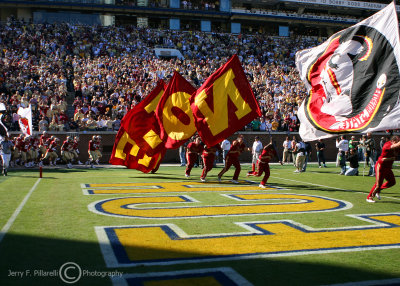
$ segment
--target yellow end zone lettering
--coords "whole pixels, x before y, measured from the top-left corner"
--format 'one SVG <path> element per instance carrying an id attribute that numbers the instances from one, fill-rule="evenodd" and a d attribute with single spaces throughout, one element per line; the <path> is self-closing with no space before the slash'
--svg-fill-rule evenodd
<path id="1" fill-rule="evenodd" d="M 189 218 L 219 216 L 260 215 L 309 212 L 332 211 L 342 210 L 352 207 L 350 203 L 342 201 L 316 196 L 293 194 L 278 194 L 263 193 L 259 194 L 251 194 L 223 195 L 232 202 L 233 200 L 242 202 L 247 204 L 237 204 L 228 203 L 221 205 L 183 206 L 163 207 L 151 205 L 166 203 L 200 203 L 187 195 L 175 196 L 132 197 L 116 198 L 103 200 L 89 204 L 89 210 L 95 213 L 111 216 L 131 218 L 169 219 L 176 218 Z M 213 193 L 210 195 L 217 195 Z"/>
<path id="2" fill-rule="evenodd" d="M 171 193 L 194 192 L 213 192 L 228 191 L 232 192 L 243 191 L 260 191 L 255 184 L 248 182 L 244 182 L 240 184 L 236 184 L 228 185 L 230 184 L 206 183 L 208 184 L 193 182 L 189 184 L 172 182 L 174 183 L 162 183 L 158 184 L 150 183 L 127 183 L 105 184 L 82 184 L 82 188 L 85 195 L 90 195 L 135 194 L 145 194 L 160 193 L 167 194 Z M 272 186 L 268 186 L 262 191 L 277 190 L 283 190 L 285 189 Z"/>
<path id="3" fill-rule="evenodd" d="M 288 220 L 241 223 L 235 223 L 247 230 L 243 232 L 219 235 L 212 234 L 199 236 L 186 234 L 182 229 L 173 224 L 103 227 L 95 227 L 102 249 L 108 267 L 113 267 L 147 265 L 162 265 L 184 263 L 196 263 L 210 261 L 301 255 L 315 253 L 344 252 L 377 249 L 400 248 L 400 214 L 395 213 L 391 214 L 367 215 L 348 215 L 372 224 L 368 226 L 357 226 L 344 228 L 316 229 Z M 169 247 L 161 249 L 163 245 Z"/>

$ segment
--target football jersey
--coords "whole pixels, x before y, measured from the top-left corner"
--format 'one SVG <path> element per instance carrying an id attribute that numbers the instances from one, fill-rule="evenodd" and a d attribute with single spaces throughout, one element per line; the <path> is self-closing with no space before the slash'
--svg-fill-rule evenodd
<path id="1" fill-rule="evenodd" d="M 396 156 L 396 152 L 393 148 L 392 150 L 391 147 L 393 143 L 390 141 L 389 141 L 385 143 L 382 148 L 382 152 L 379 158 L 378 159 L 378 163 L 380 163 L 382 167 L 387 168 L 391 168 L 393 164 L 394 161 L 393 160 L 387 161 L 383 161 L 384 158 L 389 158 L 394 157 Z"/>

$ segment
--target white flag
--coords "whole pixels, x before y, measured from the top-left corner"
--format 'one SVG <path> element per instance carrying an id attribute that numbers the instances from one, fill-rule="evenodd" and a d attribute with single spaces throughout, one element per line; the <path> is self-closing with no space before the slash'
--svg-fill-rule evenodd
<path id="1" fill-rule="evenodd" d="M 400 106 L 399 102 L 400 78 L 400 46 L 397 15 L 394 2 L 377 13 L 357 24 L 335 34 L 320 46 L 300 51 L 296 55 L 296 65 L 309 92 L 299 109 L 298 114 L 300 121 L 300 136 L 306 141 L 329 137 L 349 132 L 369 132 L 400 128 Z"/>
<path id="2" fill-rule="evenodd" d="M 30 104 L 27 108 L 19 107 L 18 112 L 19 118 L 18 122 L 19 122 L 20 129 L 24 135 L 31 135 L 33 134 L 32 125 L 32 113 L 31 106 Z"/>

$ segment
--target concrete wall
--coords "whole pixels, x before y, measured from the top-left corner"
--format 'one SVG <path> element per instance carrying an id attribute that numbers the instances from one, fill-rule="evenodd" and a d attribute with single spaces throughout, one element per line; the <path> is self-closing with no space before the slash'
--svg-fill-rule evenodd
<path id="1" fill-rule="evenodd" d="M 9 16 L 10 17 L 12 14 L 16 18 L 18 13 L 16 8 L 1 8 L 0 11 L 0 20 L 5 22 Z"/>
<path id="2" fill-rule="evenodd" d="M 49 134 L 57 137 L 61 140 L 61 144 L 65 140 L 66 136 L 72 135 L 73 136 L 79 135 L 80 141 L 79 145 L 80 153 L 80 160 L 84 163 L 88 158 L 88 143 L 93 135 L 101 135 L 102 137 L 103 154 L 102 163 L 108 163 L 112 150 L 115 139 L 116 132 L 91 132 L 69 133 L 54 132 L 54 133 L 49 132 Z M 254 141 L 254 137 L 259 136 L 261 141 L 264 145 L 270 142 L 270 137 L 268 133 L 262 132 L 243 132 L 244 141 L 247 146 L 251 148 Z M 337 150 L 335 144 L 335 138 L 334 138 L 324 140 L 327 147 L 325 154 L 326 160 L 332 162 L 336 160 Z M 282 144 L 288 134 L 286 133 L 280 132 L 278 133 L 272 133 L 273 141 L 278 150 L 280 158 L 282 158 L 282 150 L 283 152 Z M 179 156 L 177 148 L 176 150 L 168 150 L 164 158 L 163 163 L 180 163 Z M 244 152 L 239 159 L 243 162 L 251 162 L 251 152 Z M 311 158 L 311 162 L 317 162 L 316 157 L 315 142 L 310 142 L 313 148 Z M 376 133 L 373 137 L 375 138 L 376 144 L 379 144 L 380 138 L 383 136 L 389 136 L 385 133 Z M 298 133 L 291 133 L 289 136 L 291 140 L 293 136 L 299 137 Z M 235 135 L 228 138 L 231 142 L 237 137 Z M 354 134 L 358 140 L 362 136 L 358 134 Z M 20 135 L 17 133 L 12 133 L 12 136 Z M 351 134 L 346 137 L 350 138 Z M 278 161 L 276 159 L 272 162 Z"/>
<path id="3" fill-rule="evenodd" d="M 33 19 L 33 14 L 31 9 L 27 8 L 18 8 L 17 13 L 17 17 L 19 20 L 23 20 L 22 19 L 27 22 Z"/>

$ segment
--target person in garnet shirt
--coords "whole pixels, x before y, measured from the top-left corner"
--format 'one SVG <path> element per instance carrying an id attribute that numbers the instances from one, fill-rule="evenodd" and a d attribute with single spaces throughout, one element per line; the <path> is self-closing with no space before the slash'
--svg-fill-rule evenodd
<path id="1" fill-rule="evenodd" d="M 203 182 L 207 181 L 205 179 L 208 172 L 213 168 L 216 154 L 217 150 L 218 152 L 222 152 L 222 150 L 220 144 L 216 144 L 216 145 L 209 147 L 206 145 L 205 144 L 204 149 L 202 155 L 204 166 L 200 179 Z"/>
<path id="2" fill-rule="evenodd" d="M 400 140 L 398 136 L 392 136 L 391 140 L 387 142 L 383 145 L 382 152 L 376 163 L 375 167 L 376 181 L 367 197 L 366 201 L 370 203 L 374 203 L 375 202 L 373 198 L 376 197 L 379 201 L 380 197 L 380 192 L 382 189 L 386 189 L 395 185 L 396 181 L 392 170 L 392 166 L 397 154 L 397 150 L 400 146 Z M 383 183 L 384 179 L 387 182 Z"/>
<path id="3" fill-rule="evenodd" d="M 189 143 L 187 147 L 186 158 L 187 162 L 187 166 L 185 172 L 185 177 L 189 178 L 190 177 L 190 173 L 194 165 L 198 160 L 198 156 L 203 150 L 203 146 L 201 143 L 200 137 L 196 137 L 193 142 Z"/>
<path id="4" fill-rule="evenodd" d="M 243 135 L 238 135 L 237 139 L 235 140 L 234 140 L 228 153 L 226 159 L 225 167 L 222 170 L 218 175 L 218 181 L 221 181 L 221 176 L 222 178 L 223 174 L 227 172 L 232 165 L 236 168 L 233 178 L 231 181 L 236 184 L 239 184 L 238 179 L 241 169 L 239 158 L 240 154 L 245 151 L 251 151 L 243 142 Z"/>
<path id="5" fill-rule="evenodd" d="M 47 141 L 46 143 L 48 147 L 47 146 L 47 151 L 44 158 L 40 161 L 47 160 L 49 160 L 49 165 L 52 166 L 56 166 L 56 160 L 58 157 L 57 150 L 59 143 L 60 140 L 57 138 L 53 136 L 51 136 Z"/>
<path id="6" fill-rule="evenodd" d="M 246 175 L 249 176 L 253 176 L 260 177 L 264 172 L 264 176 L 262 180 L 259 185 L 260 188 L 266 188 L 266 184 L 270 176 L 270 170 L 269 163 L 272 158 L 277 157 L 278 157 L 278 155 L 272 143 L 272 139 L 271 138 L 271 142 L 263 148 L 257 162 L 257 171 L 255 172 L 250 172 Z M 282 160 L 278 162 L 282 165 Z"/>

